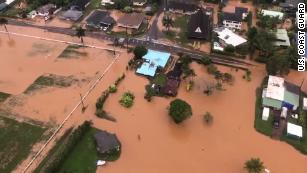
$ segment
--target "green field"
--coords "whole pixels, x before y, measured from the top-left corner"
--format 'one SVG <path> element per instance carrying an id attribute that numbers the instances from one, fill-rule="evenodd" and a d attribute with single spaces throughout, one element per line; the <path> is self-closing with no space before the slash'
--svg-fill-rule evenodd
<path id="1" fill-rule="evenodd" d="M 3 113 L 0 113 L 0 170 L 1 173 L 9 173 L 24 159 L 30 154 L 32 146 L 37 142 L 42 139 L 44 133 L 46 129 L 36 125 L 32 125 L 24 122 L 18 122 L 14 120 L 7 118 L 3 117 Z"/>
<path id="2" fill-rule="evenodd" d="M 74 146 L 74 148 L 67 158 L 62 164 L 58 172 L 59 173 L 66 173 L 70 172 L 77 173 L 95 173 L 96 171 L 96 161 L 98 160 L 98 156 L 95 143 L 94 136 L 96 129 L 92 128 L 91 129 L 91 130 L 85 133 L 81 140 Z"/>

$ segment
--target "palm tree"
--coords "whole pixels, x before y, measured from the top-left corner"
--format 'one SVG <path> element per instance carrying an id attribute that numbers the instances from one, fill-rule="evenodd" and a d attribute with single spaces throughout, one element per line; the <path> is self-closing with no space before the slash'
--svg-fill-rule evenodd
<path id="1" fill-rule="evenodd" d="M 76 29 L 76 36 L 81 39 L 81 43 L 83 44 L 84 43 L 83 38 L 85 35 L 85 29 L 84 29 L 80 26 L 79 25 Z"/>
<path id="2" fill-rule="evenodd" d="M 171 19 L 170 15 L 165 15 L 163 18 L 162 22 L 163 26 L 167 28 L 167 31 L 169 31 L 170 27 L 173 27 L 174 22 L 172 18 Z"/>
<path id="3" fill-rule="evenodd" d="M 244 167 L 248 172 L 249 173 L 259 173 L 263 172 L 264 168 L 263 162 L 258 158 L 251 158 L 251 159 L 245 162 L 245 166 Z"/>
<path id="4" fill-rule="evenodd" d="M 3 25 L 6 31 L 7 33 L 8 31 L 6 25 L 8 24 L 8 20 L 5 18 L 0 18 L 0 25 Z"/>

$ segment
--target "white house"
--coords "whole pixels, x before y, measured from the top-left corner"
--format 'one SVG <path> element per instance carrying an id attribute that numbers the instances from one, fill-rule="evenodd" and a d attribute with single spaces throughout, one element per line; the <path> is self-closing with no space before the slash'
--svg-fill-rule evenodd
<path id="1" fill-rule="evenodd" d="M 104 6 L 109 5 L 113 5 L 114 3 L 114 1 L 112 0 L 101 0 L 101 5 Z"/>
<path id="2" fill-rule="evenodd" d="M 226 27 L 230 29 L 234 29 L 241 30 L 242 23 L 245 18 L 246 18 L 248 13 L 248 8 L 236 7 L 234 13 L 226 12 L 223 13 L 223 22 L 222 22 L 224 27 Z"/>
<path id="3" fill-rule="evenodd" d="M 213 31 L 217 33 L 219 40 L 219 41 L 222 45 L 222 46 L 226 47 L 227 45 L 231 45 L 235 47 L 245 43 L 247 42 L 247 40 L 240 36 L 234 33 L 234 32 L 227 28 L 218 28 Z"/>
<path id="4" fill-rule="evenodd" d="M 278 11 L 266 10 L 262 9 L 264 10 L 261 10 L 261 14 L 264 16 L 277 17 L 281 20 L 283 19 L 284 15 L 284 13 Z"/>
<path id="5" fill-rule="evenodd" d="M 133 5 L 136 6 L 144 6 L 147 2 L 147 0 L 133 0 Z"/>

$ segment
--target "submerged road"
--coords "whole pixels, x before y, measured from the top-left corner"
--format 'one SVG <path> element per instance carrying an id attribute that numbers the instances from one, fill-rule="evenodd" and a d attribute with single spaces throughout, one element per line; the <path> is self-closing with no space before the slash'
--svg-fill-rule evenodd
<path id="1" fill-rule="evenodd" d="M 157 50 L 170 52 L 174 54 L 181 53 L 187 54 L 191 56 L 194 60 L 201 60 L 202 56 L 207 56 L 211 58 L 214 63 L 228 66 L 245 70 L 253 64 L 248 63 L 243 60 L 227 56 L 210 54 L 204 52 L 192 50 L 173 44 L 164 43 L 154 39 L 151 37 L 147 37 L 145 38 L 130 38 L 126 39 L 126 44 L 128 39 L 128 45 L 138 46 L 136 45 L 144 45 L 149 48 Z M 68 35 L 75 36 L 75 31 L 70 28 L 65 28 L 50 26 L 42 26 L 29 23 L 13 19 L 8 19 L 10 25 L 39 28 L 50 32 Z M 118 37 L 113 35 L 109 35 L 103 32 L 86 32 L 86 37 L 96 38 L 113 42 Z"/>

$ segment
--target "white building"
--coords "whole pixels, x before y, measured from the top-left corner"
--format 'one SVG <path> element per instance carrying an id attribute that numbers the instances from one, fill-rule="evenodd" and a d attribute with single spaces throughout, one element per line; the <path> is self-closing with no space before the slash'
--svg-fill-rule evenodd
<path id="1" fill-rule="evenodd" d="M 226 47 L 227 45 L 231 45 L 235 47 L 245 43 L 247 42 L 247 40 L 240 36 L 234 33 L 234 32 L 227 28 L 218 28 L 213 31 L 217 33 L 219 40 L 219 41 L 222 45 L 222 46 Z"/>
<path id="2" fill-rule="evenodd" d="M 114 1 L 112 0 L 101 0 L 101 5 L 104 6 L 109 5 L 113 5 L 114 3 Z"/>
<path id="3" fill-rule="evenodd" d="M 284 16 L 284 13 L 278 11 L 264 10 L 265 9 L 261 10 L 261 14 L 264 16 L 277 17 L 280 19 L 278 20 L 282 20 Z"/>
<path id="4" fill-rule="evenodd" d="M 248 8 L 236 7 L 234 12 L 224 12 L 223 15 L 223 26 L 228 28 L 231 29 L 241 30 L 243 20 L 247 17 L 248 12 Z"/>

